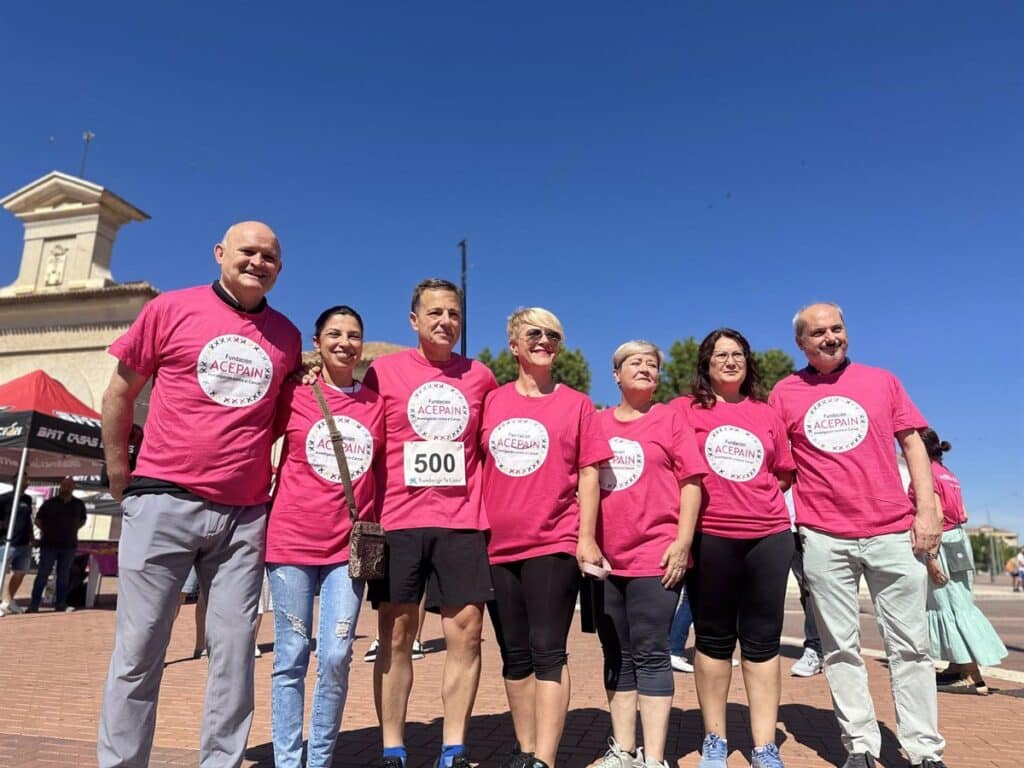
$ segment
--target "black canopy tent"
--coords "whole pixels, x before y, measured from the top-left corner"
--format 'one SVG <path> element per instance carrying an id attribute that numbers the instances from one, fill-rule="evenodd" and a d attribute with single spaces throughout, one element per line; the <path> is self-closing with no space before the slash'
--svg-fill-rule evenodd
<path id="1" fill-rule="evenodd" d="M 92 476 L 100 479 L 97 484 L 105 485 L 105 468 L 99 414 L 74 397 L 62 384 L 42 371 L 35 371 L 0 386 L 0 477 L 14 485 L 14 500 L 18 498 L 29 480 L 59 480 L 66 476 Z M 134 426 L 129 448 L 132 456 L 141 442 L 142 429 Z M 12 538 L 15 522 L 16 501 L 3 538 L 8 544 Z M 9 550 L 5 546 L 0 563 L 0 585 L 6 571 Z"/>

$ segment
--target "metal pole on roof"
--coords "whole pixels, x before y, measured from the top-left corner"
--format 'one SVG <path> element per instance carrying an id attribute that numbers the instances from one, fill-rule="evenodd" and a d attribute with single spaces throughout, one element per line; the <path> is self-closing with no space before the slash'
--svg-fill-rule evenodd
<path id="1" fill-rule="evenodd" d="M 464 238 L 458 244 L 461 251 L 461 300 L 462 324 L 461 343 L 460 350 L 463 357 L 467 357 L 467 242 Z"/>
<path id="2" fill-rule="evenodd" d="M 79 177 L 85 179 L 85 172 L 87 155 L 91 141 L 95 138 L 95 134 L 91 131 L 86 130 L 83 134 L 84 147 L 80 168 Z"/>
<path id="3" fill-rule="evenodd" d="M 28 454 L 28 445 L 26 444 L 22 451 L 18 472 L 14 485 L 14 491 L 10 513 L 10 517 L 6 533 L 3 554 L 0 558 L 0 589 L 3 585 L 16 519 L 21 494 L 23 490 Z"/>

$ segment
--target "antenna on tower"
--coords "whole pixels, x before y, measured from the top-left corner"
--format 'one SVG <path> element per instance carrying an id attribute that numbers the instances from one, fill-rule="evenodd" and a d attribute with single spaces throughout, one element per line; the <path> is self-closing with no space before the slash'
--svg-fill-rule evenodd
<path id="1" fill-rule="evenodd" d="M 95 138 L 95 134 L 91 131 L 87 130 L 83 133 L 83 138 L 84 144 L 79 176 L 79 178 L 85 178 L 85 171 L 88 151 L 91 141 Z"/>

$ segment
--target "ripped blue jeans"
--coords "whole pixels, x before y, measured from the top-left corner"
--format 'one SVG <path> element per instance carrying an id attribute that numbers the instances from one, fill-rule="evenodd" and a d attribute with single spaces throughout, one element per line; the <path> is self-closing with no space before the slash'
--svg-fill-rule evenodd
<path id="1" fill-rule="evenodd" d="M 314 596 L 318 585 L 320 589 L 320 607 L 317 631 L 317 680 L 313 698 L 306 764 L 308 768 L 323 768 L 331 765 L 348 689 L 348 679 L 356 626 L 365 586 L 365 581 L 349 579 L 347 564 L 316 566 L 268 564 L 269 579 L 274 605 L 275 637 L 272 683 L 272 734 L 276 768 L 301 768 L 305 681 L 311 650 Z"/>

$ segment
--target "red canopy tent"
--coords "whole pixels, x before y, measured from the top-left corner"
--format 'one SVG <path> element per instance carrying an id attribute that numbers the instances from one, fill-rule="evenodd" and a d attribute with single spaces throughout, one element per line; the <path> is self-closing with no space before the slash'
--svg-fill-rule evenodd
<path id="1" fill-rule="evenodd" d="M 0 478 L 13 478 L 14 498 L 18 497 L 29 479 L 58 479 L 68 475 L 104 476 L 104 458 L 99 414 L 76 398 L 58 381 L 40 369 L 0 385 Z M 134 426 L 129 448 L 133 455 L 141 440 L 141 429 Z M 5 539 L 10 542 L 15 521 L 12 513 Z M 7 552 L 6 547 L 0 565 L 0 584 L 6 567 Z"/>

